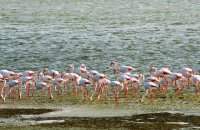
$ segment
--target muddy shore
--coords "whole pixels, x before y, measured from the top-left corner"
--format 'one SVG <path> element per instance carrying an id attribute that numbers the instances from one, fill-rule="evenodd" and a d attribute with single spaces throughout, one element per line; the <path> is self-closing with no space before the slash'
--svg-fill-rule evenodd
<path id="1" fill-rule="evenodd" d="M 113 100 L 95 100 L 93 101 L 83 100 L 80 98 L 75 98 L 65 95 L 59 96 L 52 100 L 53 99 L 40 100 L 40 97 L 24 97 L 16 101 L 10 99 L 5 103 L 1 103 L 0 110 L 0 129 L 8 129 L 12 130 L 17 129 L 39 129 L 44 130 L 48 129 L 53 128 L 61 130 L 66 129 L 70 129 L 74 130 L 79 129 L 83 130 L 88 129 L 140 129 L 144 130 L 149 129 L 160 129 L 164 130 L 173 129 L 200 129 L 200 100 L 199 96 L 189 95 L 188 94 L 175 97 L 170 95 L 157 95 L 157 96 L 153 105 L 149 103 L 148 97 L 142 105 L 137 99 L 142 95 L 134 95 L 133 97 L 129 97 L 127 101 L 124 101 L 121 97 L 117 105 Z"/>

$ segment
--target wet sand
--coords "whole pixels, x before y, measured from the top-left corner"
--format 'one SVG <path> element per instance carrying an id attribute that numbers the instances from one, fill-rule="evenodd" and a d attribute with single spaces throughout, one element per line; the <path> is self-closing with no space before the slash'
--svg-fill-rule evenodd
<path id="1" fill-rule="evenodd" d="M 160 112 L 140 114 L 132 115 L 128 116 L 104 117 L 78 117 L 56 116 L 58 117 L 52 116 L 56 113 L 58 113 L 61 111 L 65 112 L 65 110 L 43 109 L 9 109 L 3 108 L 5 109 L 0 109 L 1 116 L 0 117 L 1 123 L 0 129 L 25 129 L 29 128 L 30 129 L 34 129 L 38 128 L 45 129 L 53 128 L 60 129 L 70 128 L 79 129 L 143 129 L 141 130 L 150 129 L 177 129 L 181 128 L 190 129 L 200 129 L 200 116 L 195 115 L 191 114 L 186 114 L 175 112 Z M 51 117 L 51 113 L 55 113 L 52 115 Z M 44 116 L 48 114 L 50 116 Z"/>
<path id="2" fill-rule="evenodd" d="M 117 105 L 113 100 L 93 100 L 95 101 L 84 100 L 80 98 L 75 98 L 65 95 L 59 96 L 54 99 L 40 100 L 39 101 L 40 97 L 23 97 L 22 99 L 15 101 L 13 99 L 9 99 L 6 103 L 2 103 L 0 109 L 0 129 L 12 129 L 10 130 L 19 129 L 40 129 L 44 130 L 52 128 L 61 130 L 66 129 L 107 129 L 140 129 L 144 130 L 149 129 L 160 129 L 164 130 L 173 129 L 200 129 L 200 100 L 199 96 L 190 95 L 186 94 L 175 97 L 170 95 L 157 95 L 155 99 L 155 103 L 153 105 L 149 103 L 148 97 L 143 104 L 138 101 L 142 94 L 137 94 L 139 95 L 129 96 L 127 101 L 124 101 L 121 96 Z"/>

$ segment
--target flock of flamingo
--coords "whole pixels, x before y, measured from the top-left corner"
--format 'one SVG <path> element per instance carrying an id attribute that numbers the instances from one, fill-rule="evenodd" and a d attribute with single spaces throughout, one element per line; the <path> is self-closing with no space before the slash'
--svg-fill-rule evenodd
<path id="1" fill-rule="evenodd" d="M 128 93 L 137 93 L 140 88 L 145 89 L 144 94 L 139 101 L 143 103 L 145 98 L 149 93 L 150 101 L 153 104 L 156 93 L 157 92 L 164 94 L 168 92 L 168 90 L 174 90 L 175 95 L 179 95 L 180 91 L 186 90 L 187 91 L 194 90 L 196 96 L 198 95 L 200 78 L 199 71 L 194 70 L 190 68 L 181 68 L 179 72 L 173 72 L 166 68 L 162 68 L 158 69 L 155 67 L 151 67 L 147 76 L 145 76 L 142 74 L 133 74 L 135 68 L 131 66 L 119 65 L 117 62 L 113 61 L 109 64 L 112 67 L 113 71 L 118 77 L 117 79 L 113 81 L 109 80 L 108 76 L 95 70 L 87 70 L 86 66 L 82 63 L 77 69 L 73 65 L 69 65 L 69 72 L 59 72 L 55 70 L 50 70 L 44 67 L 43 72 L 37 73 L 30 70 L 19 73 L 14 72 L 9 70 L 0 70 L 0 85 L 1 97 L 4 103 L 7 101 L 5 100 L 13 95 L 14 99 L 18 99 L 22 98 L 22 94 L 28 97 L 33 96 L 35 92 L 41 92 L 41 97 L 45 99 L 47 96 L 52 99 L 55 93 L 62 94 L 66 92 L 71 92 L 76 98 L 79 94 L 79 90 L 83 99 L 93 100 L 95 96 L 98 100 L 102 98 L 108 99 L 108 95 L 112 95 L 115 101 L 118 102 L 119 94 L 121 92 L 126 101 Z"/>

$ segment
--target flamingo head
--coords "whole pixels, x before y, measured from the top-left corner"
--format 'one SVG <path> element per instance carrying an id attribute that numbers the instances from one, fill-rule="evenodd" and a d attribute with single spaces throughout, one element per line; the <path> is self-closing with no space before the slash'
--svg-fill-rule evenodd
<path id="1" fill-rule="evenodd" d="M 29 72 L 29 74 L 27 75 L 31 76 L 35 76 L 36 73 L 34 72 Z"/>
<path id="2" fill-rule="evenodd" d="M 88 79 L 87 81 L 86 79 L 85 84 L 91 84 L 91 83 Z"/>
<path id="3" fill-rule="evenodd" d="M 12 77 L 17 76 L 17 73 L 11 72 L 13 73 L 10 73 L 11 78 Z"/>
<path id="4" fill-rule="evenodd" d="M 133 67 L 128 67 L 128 71 L 131 71 L 136 69 Z"/>
<path id="5" fill-rule="evenodd" d="M 20 81 L 16 81 L 16 83 L 18 86 L 22 84 L 22 82 Z"/>
<path id="6" fill-rule="evenodd" d="M 22 77 L 23 76 L 22 73 L 16 73 L 17 78 L 18 77 Z"/>
<path id="7" fill-rule="evenodd" d="M 144 80 L 145 78 L 146 77 L 142 74 L 139 74 L 138 79 Z"/>
<path id="8" fill-rule="evenodd" d="M 41 72 L 42 73 L 38 73 L 37 75 L 39 79 L 45 75 Z"/>
<path id="9" fill-rule="evenodd" d="M 0 82 L 4 82 L 4 79 L 2 78 L 0 78 Z"/>
<path id="10" fill-rule="evenodd" d="M 52 81 L 53 79 L 53 77 L 49 76 L 47 79 L 48 81 Z"/>
<path id="11" fill-rule="evenodd" d="M 151 67 L 150 69 L 150 73 L 158 71 L 157 70 L 157 68 L 155 67 Z"/>
<path id="12" fill-rule="evenodd" d="M 115 66 L 118 64 L 114 61 L 111 61 L 110 66 L 114 65 Z"/>
<path id="13" fill-rule="evenodd" d="M 74 65 L 70 64 L 69 66 L 68 64 L 68 71 L 69 71 L 73 72 L 74 70 Z"/>
<path id="14" fill-rule="evenodd" d="M 49 69 L 48 68 L 44 68 L 43 70 L 43 74 L 45 74 L 49 73 Z"/>
<path id="15" fill-rule="evenodd" d="M 30 80 L 35 81 L 35 78 L 33 77 L 31 77 Z"/>
<path id="16" fill-rule="evenodd" d="M 78 67 L 85 69 L 86 71 L 86 67 L 85 64 L 82 64 Z"/>
<path id="17" fill-rule="evenodd" d="M 100 74 L 100 79 L 106 78 L 107 76 L 103 74 Z"/>

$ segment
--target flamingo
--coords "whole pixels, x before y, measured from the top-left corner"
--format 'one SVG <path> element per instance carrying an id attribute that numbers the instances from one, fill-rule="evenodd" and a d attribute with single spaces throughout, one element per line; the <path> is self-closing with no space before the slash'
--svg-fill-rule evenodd
<path id="1" fill-rule="evenodd" d="M 107 77 L 107 76 L 103 74 L 99 73 L 100 74 L 93 75 L 92 79 L 93 89 L 95 89 L 91 92 L 90 99 L 91 101 L 92 99 L 94 94 L 97 88 L 98 88 L 98 96 L 100 92 L 101 93 L 102 88 L 99 82 L 101 78 L 102 79 Z"/>
<path id="2" fill-rule="evenodd" d="M 13 77 L 14 76 L 16 76 L 16 73 L 12 71 L 6 70 L 0 70 L 0 72 L 3 76 L 4 78 L 8 78 L 9 79 Z"/>
<path id="3" fill-rule="evenodd" d="M 78 97 L 77 96 L 77 84 L 76 80 L 81 77 L 77 74 L 75 73 L 67 73 L 63 72 L 61 77 L 66 80 L 64 88 L 65 91 L 65 87 L 67 84 L 68 88 L 68 92 L 70 88 L 69 89 L 70 81 L 73 83 L 73 88 L 74 96 Z"/>
<path id="4" fill-rule="evenodd" d="M 136 78 L 130 78 L 130 80 L 128 80 L 127 84 L 129 84 L 132 89 L 133 94 L 134 93 L 137 93 L 138 90 L 140 85 L 140 81 Z M 137 84 L 137 88 L 134 87 L 134 84 Z"/>
<path id="5" fill-rule="evenodd" d="M 28 82 L 32 81 L 36 81 L 35 80 L 33 77 L 27 76 L 20 79 L 20 80 L 26 91 L 26 95 L 29 96 L 30 96 L 30 86 L 26 86 Z"/>
<path id="6" fill-rule="evenodd" d="M 53 79 L 54 78 L 48 75 L 43 75 L 45 76 L 41 77 L 41 80 L 47 83 L 50 83 Z"/>
<path id="7" fill-rule="evenodd" d="M 91 83 L 88 79 L 82 78 L 78 78 L 77 81 L 77 86 L 80 86 L 82 88 L 83 94 L 83 95 L 84 100 L 86 98 L 88 93 L 88 89 L 87 88 L 90 83 L 91 85 Z"/>
<path id="8" fill-rule="evenodd" d="M 200 75 L 193 75 L 189 78 L 189 82 L 195 85 L 195 94 L 198 95 L 199 89 Z"/>
<path id="9" fill-rule="evenodd" d="M 182 85 L 180 89 L 177 83 L 177 81 L 178 81 L 182 79 L 184 79 L 183 75 L 180 73 L 173 73 L 169 75 L 169 77 L 172 81 L 172 85 L 175 85 L 176 87 L 175 91 L 176 95 L 178 95 L 180 90 L 182 90 L 184 86 L 183 87 Z"/>
<path id="10" fill-rule="evenodd" d="M 54 86 L 54 90 L 57 90 L 57 87 L 59 87 L 58 93 L 61 94 L 62 90 L 61 89 L 61 85 L 65 83 L 67 81 L 65 79 L 61 78 L 56 78 L 55 80 L 54 78 L 52 82 Z"/>
<path id="11" fill-rule="evenodd" d="M 25 77 L 28 76 L 32 77 L 35 76 L 36 73 L 34 71 L 28 70 L 20 73 Z"/>
<path id="12" fill-rule="evenodd" d="M 160 87 L 160 83 L 162 80 L 157 78 L 158 77 L 151 76 L 149 77 L 148 77 L 143 81 L 147 82 L 151 82 L 156 83 L 159 85 L 158 89 L 160 93 L 161 92 L 163 94 L 165 90 L 165 89 Z"/>
<path id="13" fill-rule="evenodd" d="M 49 70 L 48 68 L 44 68 L 43 71 L 44 76 L 45 75 L 49 75 L 54 78 L 58 76 L 59 76 L 59 72 L 55 70 Z"/>
<path id="14" fill-rule="evenodd" d="M 137 92 L 139 88 L 139 84 L 143 82 L 145 78 L 146 77 L 142 74 L 135 74 L 127 73 L 128 76 L 131 77 L 131 81 L 129 81 L 132 85 L 131 85 L 133 89 L 133 92 L 136 93 Z M 138 84 L 138 88 L 137 89 L 133 86 L 133 84 L 137 83 Z M 132 78 L 133 78 L 133 79 L 132 80 Z"/>
<path id="15" fill-rule="evenodd" d="M 120 66 L 116 63 L 118 62 L 112 61 L 110 64 L 110 66 L 114 65 L 114 71 L 113 69 L 115 75 L 117 72 L 117 74 L 131 72 L 133 70 L 134 70 L 136 69 L 130 66 L 126 66 L 124 65 Z"/>
<path id="16" fill-rule="evenodd" d="M 43 97 L 45 98 L 46 96 L 45 88 L 48 88 L 48 96 L 52 99 L 53 99 L 53 95 L 51 93 L 51 89 L 50 84 L 45 82 L 39 81 L 37 82 L 29 82 L 29 85 L 33 87 L 31 88 L 36 88 L 36 90 L 41 90 L 42 92 Z M 32 97 L 34 94 L 34 90 L 32 90 Z"/>
<path id="17" fill-rule="evenodd" d="M 186 82 L 188 86 L 188 90 L 190 90 L 190 83 L 189 79 L 194 73 L 194 72 L 191 68 L 183 67 L 182 69 L 181 67 L 180 73 L 185 77 L 186 77 L 185 83 Z"/>
<path id="18" fill-rule="evenodd" d="M 99 100 L 102 94 L 104 93 L 104 96 L 106 100 L 108 96 L 108 87 L 110 82 L 109 78 L 108 80 L 106 76 L 105 78 L 100 79 L 99 81 L 99 85 L 101 88 L 99 92 L 98 93 L 97 99 Z"/>
<path id="19" fill-rule="evenodd" d="M 81 76 L 84 74 L 87 74 L 87 70 L 84 68 L 79 68 L 81 67 L 74 69 L 74 66 L 72 65 L 67 66 L 69 67 L 70 72 L 72 72 L 73 74 L 73 72 Z"/>
<path id="20" fill-rule="evenodd" d="M 7 82 L 7 86 L 9 87 L 9 92 L 3 97 L 4 103 L 6 98 L 8 94 L 9 96 L 14 89 L 14 97 L 15 99 L 17 94 L 16 91 L 17 86 L 18 88 L 18 94 L 19 98 L 21 98 L 21 94 L 20 87 L 21 82 L 17 80 L 11 80 Z"/>
<path id="21" fill-rule="evenodd" d="M 3 99 L 5 94 L 5 90 L 7 81 L 7 78 L 4 78 L 2 74 L 0 74 L 0 81 L 1 95 L 2 100 Z"/>
<path id="22" fill-rule="evenodd" d="M 141 81 L 143 81 L 145 78 L 143 74 L 130 74 L 128 73 L 127 75 L 132 78 L 135 78 Z"/>
<path id="23" fill-rule="evenodd" d="M 145 82 L 143 85 L 145 89 L 145 93 L 141 99 L 140 101 L 143 102 L 145 98 L 148 94 L 148 93 L 150 89 L 150 94 L 151 104 L 153 104 L 155 95 L 154 88 L 158 88 L 158 87 L 155 83 L 151 82 Z"/>
<path id="24" fill-rule="evenodd" d="M 151 67 L 150 72 L 151 76 L 159 78 L 162 77 L 164 84 L 164 88 L 162 89 L 166 91 L 167 89 L 168 91 L 168 84 L 167 75 L 172 74 L 172 72 L 167 68 L 162 68 L 158 70 L 157 69 L 156 67 Z"/>
<path id="25" fill-rule="evenodd" d="M 120 74 L 118 78 L 119 82 L 123 84 L 124 86 L 124 99 L 125 101 L 128 93 L 128 80 L 129 80 L 132 78 L 125 74 Z"/>
<path id="26" fill-rule="evenodd" d="M 115 102 L 119 101 L 118 100 L 118 96 L 119 98 L 118 94 L 119 96 L 119 87 L 121 87 L 122 91 L 124 89 L 124 85 L 118 81 L 110 81 L 109 84 L 112 90 L 113 87 L 114 89 L 114 94 Z"/>
<path id="27" fill-rule="evenodd" d="M 127 84 L 128 80 L 129 80 L 132 78 L 125 74 L 120 74 L 118 78 L 119 82 L 123 84 L 124 86 L 124 99 L 126 100 L 128 92 L 128 82 Z"/>

